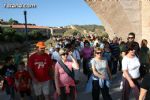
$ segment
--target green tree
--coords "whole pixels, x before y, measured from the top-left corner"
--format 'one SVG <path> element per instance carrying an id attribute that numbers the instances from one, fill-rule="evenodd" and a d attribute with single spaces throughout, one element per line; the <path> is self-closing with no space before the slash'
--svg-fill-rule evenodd
<path id="1" fill-rule="evenodd" d="M 4 40 L 3 35 L 3 30 L 1 26 L 0 29 L 0 41 L 3 41 Z"/>
<path id="2" fill-rule="evenodd" d="M 0 29 L 0 34 L 3 33 L 3 30 L 1 26 Z"/>
<path id="3" fill-rule="evenodd" d="M 109 37 L 108 33 L 106 32 L 102 32 L 102 35 L 100 36 L 107 38 Z"/>
<path id="4" fill-rule="evenodd" d="M 64 36 L 68 36 L 71 35 L 75 36 L 80 33 L 78 30 L 70 29 L 68 30 L 65 32 L 64 31 Z"/>
<path id="5" fill-rule="evenodd" d="M 18 21 L 11 18 L 10 18 L 8 22 L 10 23 L 8 24 L 19 24 L 19 22 Z"/>
<path id="6" fill-rule="evenodd" d="M 16 34 L 12 37 L 13 39 L 11 40 L 19 42 L 23 43 L 21 42 L 25 41 L 25 37 L 24 39 L 23 35 Z"/>
<path id="7" fill-rule="evenodd" d="M 92 32 L 100 34 L 101 32 L 105 31 L 105 30 L 104 26 L 98 25 L 74 25 L 74 26 L 76 29 L 77 30 L 81 33 L 83 33 L 85 29 L 87 32 Z"/>
<path id="8" fill-rule="evenodd" d="M 74 36 L 78 35 L 80 32 L 76 30 L 71 34 Z"/>
<path id="9" fill-rule="evenodd" d="M 3 33 L 4 39 L 7 41 L 13 41 L 13 37 L 15 36 L 16 30 L 15 30 L 11 28 L 4 28 Z"/>
<path id="10" fill-rule="evenodd" d="M 35 39 L 38 40 L 43 38 L 43 37 L 42 33 L 38 30 L 31 30 L 33 31 L 29 32 L 29 36 L 31 39 Z"/>

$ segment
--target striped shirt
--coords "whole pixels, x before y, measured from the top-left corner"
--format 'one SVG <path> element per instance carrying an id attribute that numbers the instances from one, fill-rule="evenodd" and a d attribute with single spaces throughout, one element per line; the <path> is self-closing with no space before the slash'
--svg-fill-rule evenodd
<path id="1" fill-rule="evenodd" d="M 112 56 L 117 57 L 121 56 L 120 55 L 120 51 L 119 44 L 117 43 L 110 43 L 110 47 L 112 55 Z"/>

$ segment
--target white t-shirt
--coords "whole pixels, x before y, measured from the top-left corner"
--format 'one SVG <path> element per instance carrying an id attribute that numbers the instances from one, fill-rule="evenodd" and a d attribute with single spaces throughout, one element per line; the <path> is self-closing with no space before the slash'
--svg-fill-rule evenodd
<path id="1" fill-rule="evenodd" d="M 131 78 L 136 79 L 134 78 L 139 78 L 140 76 L 139 67 L 140 69 L 140 64 L 139 60 L 136 56 L 133 58 L 129 58 L 126 56 L 124 56 L 122 62 L 122 70 L 128 70 L 128 72 Z M 124 74 L 123 75 L 124 77 Z"/>
<path id="2" fill-rule="evenodd" d="M 55 50 L 52 54 L 51 59 L 57 60 L 60 59 L 60 56 L 58 52 L 56 51 Z"/>

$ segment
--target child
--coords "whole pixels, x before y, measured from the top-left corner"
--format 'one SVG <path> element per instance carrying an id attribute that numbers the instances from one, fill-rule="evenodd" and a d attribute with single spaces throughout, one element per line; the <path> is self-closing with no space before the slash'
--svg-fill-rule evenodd
<path id="1" fill-rule="evenodd" d="M 25 63 L 24 62 L 20 62 L 18 66 L 18 70 L 15 75 L 16 82 L 16 86 L 19 93 L 20 93 L 21 99 L 22 100 L 24 100 L 24 95 L 26 94 L 28 96 L 29 100 L 33 99 L 31 97 L 31 87 L 30 86 L 31 78 L 29 74 L 25 69 Z"/>
<path id="2" fill-rule="evenodd" d="M 15 86 L 14 75 L 16 71 L 16 68 L 13 64 L 13 58 L 11 56 L 7 56 L 9 57 L 6 57 L 5 61 L 6 63 L 1 70 L 1 75 L 4 79 L 4 84 L 3 82 L 4 89 L 6 92 L 8 96 L 8 98 L 14 100 L 15 98 Z"/>
<path id="3" fill-rule="evenodd" d="M 3 65 L 1 61 L 0 62 L 0 91 L 2 89 L 3 85 L 3 78 L 1 74 L 2 72 Z"/>

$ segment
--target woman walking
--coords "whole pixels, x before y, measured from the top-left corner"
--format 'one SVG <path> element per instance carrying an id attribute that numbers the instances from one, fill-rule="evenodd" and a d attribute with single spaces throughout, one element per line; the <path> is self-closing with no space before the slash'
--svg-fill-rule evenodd
<path id="1" fill-rule="evenodd" d="M 140 74 L 139 70 L 140 66 L 140 63 L 138 58 L 135 54 L 134 44 L 132 43 L 128 45 L 127 49 L 126 54 L 123 58 L 122 63 L 123 79 L 123 87 L 122 96 L 122 100 L 129 100 L 129 96 L 131 89 L 133 90 L 135 98 L 137 99 L 135 100 L 138 100 L 139 95 L 139 91 L 140 85 L 139 87 L 139 82 L 138 82 L 140 78 Z"/>
<path id="2" fill-rule="evenodd" d="M 65 49 L 60 49 L 59 53 L 61 57 L 60 60 L 59 59 L 55 66 L 55 79 L 56 91 L 60 98 L 60 100 L 75 100 L 75 91 L 76 93 L 75 89 L 76 91 L 75 86 L 75 82 L 74 77 L 73 68 L 75 69 L 79 69 L 79 66 L 76 60 L 73 58 L 72 53 L 73 52 L 67 52 L 67 50 Z M 67 60 L 67 58 L 68 54 L 69 54 L 72 60 L 72 62 Z"/>
<path id="3" fill-rule="evenodd" d="M 107 60 L 105 60 L 102 56 L 103 49 L 99 48 L 96 48 L 95 51 L 95 57 L 91 60 L 93 75 L 93 81 L 92 86 L 93 84 L 92 92 L 92 96 L 93 100 L 99 100 L 99 94 L 101 90 L 102 95 L 104 100 L 112 100 L 112 99 L 109 93 L 109 89 L 110 83 L 111 75 L 108 65 Z"/>

